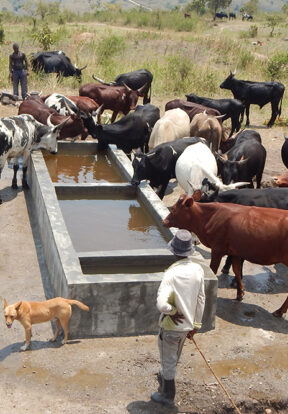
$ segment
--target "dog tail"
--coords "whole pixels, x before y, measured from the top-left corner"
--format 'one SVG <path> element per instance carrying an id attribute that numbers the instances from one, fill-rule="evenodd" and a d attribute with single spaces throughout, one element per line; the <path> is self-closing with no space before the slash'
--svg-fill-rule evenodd
<path id="1" fill-rule="evenodd" d="M 71 305 L 77 305 L 80 309 L 88 312 L 89 311 L 89 307 L 83 303 L 77 300 L 71 299 L 66 299 L 67 302 Z"/>

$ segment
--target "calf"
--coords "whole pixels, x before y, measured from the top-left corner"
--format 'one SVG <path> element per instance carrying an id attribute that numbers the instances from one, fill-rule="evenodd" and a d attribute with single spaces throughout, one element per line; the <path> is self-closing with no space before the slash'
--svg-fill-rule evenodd
<path id="1" fill-rule="evenodd" d="M 165 142 L 169 142 L 179 138 L 188 137 L 190 134 L 190 121 L 189 117 L 186 112 L 179 108 L 177 108 L 165 112 L 165 113 L 155 124 L 152 131 L 149 144 L 149 150 Z"/>
<path id="2" fill-rule="evenodd" d="M 27 169 L 27 164 L 31 151 L 43 148 L 53 153 L 57 153 L 57 138 L 59 135 L 61 129 L 67 121 L 66 120 L 61 124 L 55 126 L 51 124 L 50 119 L 48 119 L 48 127 L 36 121 L 31 115 L 20 115 L 0 119 L 0 177 L 6 161 L 9 163 L 12 158 L 14 174 L 12 181 L 12 188 L 17 189 L 17 172 L 19 168 L 18 161 L 19 156 L 23 156 L 23 175 L 22 182 L 23 188 L 28 188 L 26 177 Z"/>
<path id="3" fill-rule="evenodd" d="M 221 140 L 225 140 L 223 133 L 223 129 L 217 117 L 211 115 L 207 115 L 205 111 L 201 113 L 195 115 L 190 124 L 190 136 L 193 136 L 205 138 L 212 152 L 217 152 L 219 149 Z M 221 118 L 224 116 L 220 116 Z"/>
<path id="4" fill-rule="evenodd" d="M 284 210 L 222 203 L 211 203 L 205 204 L 197 202 L 202 194 L 198 192 L 191 198 L 183 194 L 172 208 L 170 213 L 163 221 L 164 226 L 185 229 L 195 233 L 203 245 L 211 249 L 211 256 L 210 267 L 216 275 L 223 255 L 232 255 L 232 266 L 237 279 L 237 300 L 242 300 L 244 295 L 244 288 L 241 278 L 241 258 L 260 265 L 269 265 L 280 263 L 288 264 L 288 252 L 286 244 L 288 237 L 288 212 Z M 288 297 L 281 307 L 273 315 L 280 317 L 288 310 Z"/>
<path id="5" fill-rule="evenodd" d="M 266 159 L 266 151 L 263 145 L 253 138 L 252 139 L 248 139 L 244 138 L 237 139 L 236 143 L 228 152 L 224 154 L 224 157 L 217 155 L 218 163 L 218 169 L 224 184 L 229 184 L 238 181 L 245 181 L 250 182 L 250 187 L 253 188 L 253 178 L 256 177 L 256 182 L 257 188 L 260 188 L 262 176 Z"/>
<path id="6" fill-rule="evenodd" d="M 131 181 L 131 185 L 139 185 L 142 180 L 148 180 L 152 188 L 156 188 L 158 189 L 157 193 L 160 199 L 163 199 L 164 195 L 170 179 L 175 177 L 175 168 L 176 162 L 187 146 L 200 142 L 206 142 L 200 138 L 192 137 L 190 138 L 184 138 L 170 142 L 160 144 L 146 154 L 136 152 L 132 164 L 134 171 L 133 177 Z"/>

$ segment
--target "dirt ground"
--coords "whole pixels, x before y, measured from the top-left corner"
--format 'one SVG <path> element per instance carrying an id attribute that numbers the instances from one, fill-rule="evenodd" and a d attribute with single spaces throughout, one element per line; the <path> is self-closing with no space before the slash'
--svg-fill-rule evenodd
<path id="1" fill-rule="evenodd" d="M 17 321 L 9 331 L 5 326 L 4 318 L 0 318 L 0 375 L 0 413 L 56 414 L 60 413 L 111 414 L 160 414 L 176 412 L 189 414 L 204 413 L 234 413 L 231 403 L 206 365 L 193 343 L 187 341 L 178 368 L 176 382 L 177 389 L 175 410 L 156 405 L 150 399 L 150 394 L 157 389 L 156 375 L 159 367 L 159 361 L 156 336 L 101 338 L 74 340 L 63 346 L 46 342 L 53 332 L 49 323 L 34 326 L 31 351 L 19 352 L 24 339 L 24 330 Z M 288 413 L 288 374 L 288 324 L 287 315 L 281 319 L 274 318 L 271 313 L 281 306 L 287 295 L 288 289 L 287 269 L 283 265 L 264 267 L 246 263 L 244 270 L 245 297 L 242 303 L 235 301 L 236 291 L 230 288 L 231 276 L 219 275 L 216 329 L 196 336 L 197 343 L 233 400 L 244 413 Z M 10 304 L 22 299 L 36 301 L 44 300 L 49 292 L 37 227 L 33 219 L 33 205 L 28 191 L 23 192 L 21 187 L 16 191 L 11 189 L 12 170 L 5 167 L 0 182 L 0 190 L 3 203 L 0 207 L 0 240 L 1 252 L 0 261 L 1 301 L 5 297 Z M 283 128 L 277 126 L 267 130 L 263 125 L 263 112 L 252 109 L 251 120 L 257 125 L 252 128 L 259 131 L 267 151 L 267 162 L 263 179 L 268 180 L 275 174 L 285 170 L 280 157 L 280 151 L 283 141 Z M 172 182 L 163 202 L 170 207 L 178 198 L 181 190 Z M 16 114 L 15 108 L 1 106 L 0 116 Z M 199 247 L 205 258 L 209 261 L 209 250 Z"/>

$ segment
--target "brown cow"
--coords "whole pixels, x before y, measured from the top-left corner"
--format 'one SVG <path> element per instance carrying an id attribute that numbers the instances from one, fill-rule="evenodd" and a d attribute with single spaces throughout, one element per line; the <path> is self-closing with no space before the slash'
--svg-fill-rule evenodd
<path id="1" fill-rule="evenodd" d="M 185 229 L 195 233 L 203 245 L 211 249 L 211 256 L 210 267 L 216 275 L 223 255 L 231 255 L 233 270 L 237 279 L 237 300 L 242 300 L 244 295 L 244 288 L 241 278 L 241 258 L 260 265 L 270 265 L 282 262 L 288 267 L 288 252 L 287 248 L 288 232 L 288 214 L 286 210 L 214 202 L 206 204 L 195 202 L 201 198 L 201 192 L 197 190 L 191 198 L 183 194 L 172 208 L 170 213 L 163 221 L 164 226 Z M 288 297 L 281 307 L 272 314 L 280 317 L 288 310 Z"/>
<path id="2" fill-rule="evenodd" d="M 287 171 L 281 175 L 277 176 L 273 178 L 273 184 L 274 184 L 278 187 L 288 187 L 288 171 Z"/>
<path id="3" fill-rule="evenodd" d="M 167 111 L 171 109 L 179 108 L 183 110 L 189 115 L 190 121 L 191 122 L 194 116 L 199 113 L 203 113 L 205 110 L 208 115 L 219 116 L 221 116 L 221 113 L 217 110 L 213 108 L 211 108 L 195 103 L 179 99 L 175 99 L 166 103 L 165 107 L 165 111 Z"/>
<path id="4" fill-rule="evenodd" d="M 101 84 L 89 83 L 80 87 L 79 92 L 79 96 L 87 96 L 94 100 L 101 108 L 98 113 L 98 123 L 101 123 L 101 115 L 105 109 L 109 109 L 113 111 L 111 122 L 114 122 L 118 113 L 121 112 L 126 116 L 130 110 L 135 110 L 139 96 L 141 96 L 143 87 L 146 87 L 146 83 L 142 88 L 134 91 L 126 85 L 122 86 L 109 86 Z"/>
<path id="5" fill-rule="evenodd" d="M 21 103 L 18 110 L 18 114 L 29 114 L 33 116 L 37 121 L 43 123 L 41 124 L 47 125 L 47 121 L 48 117 L 52 114 L 52 116 L 50 120 L 53 125 L 57 125 L 69 118 L 67 122 L 63 127 L 60 132 L 59 139 L 73 138 L 80 135 L 83 141 L 88 135 L 88 131 L 84 126 L 82 119 L 76 114 L 72 114 L 70 117 L 61 115 L 55 110 L 46 106 L 38 95 L 29 97 Z"/>
<path id="6" fill-rule="evenodd" d="M 225 137 L 224 137 L 222 125 L 218 120 L 222 118 L 226 115 L 221 115 L 217 117 L 212 115 L 208 115 L 205 110 L 203 113 L 196 114 L 193 118 L 190 124 L 190 136 L 201 137 L 206 139 L 209 145 L 211 150 L 213 153 L 218 151 L 220 146 L 220 141 L 225 141 Z"/>

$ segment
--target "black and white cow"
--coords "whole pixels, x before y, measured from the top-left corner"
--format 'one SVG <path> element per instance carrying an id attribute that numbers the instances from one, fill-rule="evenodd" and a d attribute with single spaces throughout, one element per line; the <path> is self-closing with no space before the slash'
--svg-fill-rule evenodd
<path id="1" fill-rule="evenodd" d="M 13 160 L 13 164 L 14 174 L 12 182 L 12 188 L 17 189 L 17 172 L 19 168 L 18 159 L 19 155 L 23 157 L 23 175 L 22 182 L 23 188 L 29 188 L 26 180 L 27 166 L 28 159 L 32 150 L 45 149 L 53 153 L 57 153 L 57 137 L 59 136 L 61 128 L 64 126 L 67 120 L 56 126 L 51 123 L 50 118 L 47 121 L 48 125 L 44 125 L 35 120 L 32 115 L 23 114 L 23 115 L 1 118 L 0 121 L 0 177 L 6 161 L 9 163 L 12 158 Z M 2 201 L 0 198 L 0 204 Z"/>
<path id="2" fill-rule="evenodd" d="M 76 104 L 76 103 L 67 97 L 61 94 L 54 93 L 45 98 L 44 102 L 48 107 L 54 109 L 61 115 L 70 115 L 74 113 L 79 115 L 81 118 L 85 127 L 90 135 L 94 138 L 96 138 L 95 132 L 95 128 L 97 121 L 97 111 L 92 113 L 81 111 Z"/>

